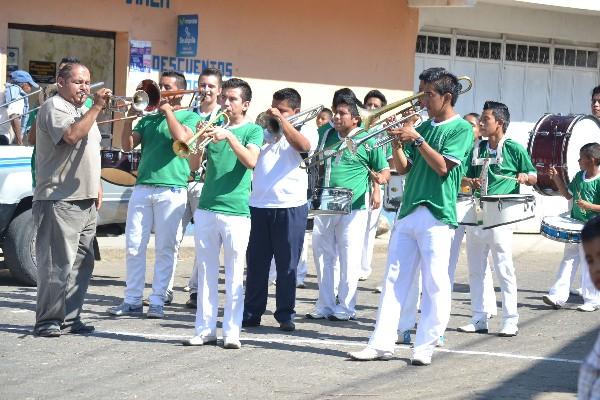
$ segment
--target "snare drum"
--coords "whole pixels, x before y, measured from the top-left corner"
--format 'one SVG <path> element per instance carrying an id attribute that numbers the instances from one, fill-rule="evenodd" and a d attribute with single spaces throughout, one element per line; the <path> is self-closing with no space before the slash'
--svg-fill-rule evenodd
<path id="1" fill-rule="evenodd" d="M 353 194 L 352 190 L 343 188 L 327 187 L 316 187 L 313 191 L 310 199 L 309 200 L 309 215 L 330 215 L 349 214 L 352 210 L 352 200 Z"/>
<path id="2" fill-rule="evenodd" d="M 137 178 L 137 171 L 141 157 L 141 152 L 138 150 L 134 150 L 130 152 L 124 152 L 120 150 L 101 150 L 101 178 L 113 184 L 123 186 L 134 186 Z"/>
<path id="3" fill-rule="evenodd" d="M 562 180 L 568 185 L 580 168 L 578 163 L 580 147 L 591 142 L 600 142 L 600 122 L 592 116 L 579 114 L 573 115 L 545 114 L 536 124 L 529 137 L 528 150 L 533 164 L 537 171 L 537 183 L 534 187 L 538 192 L 544 195 L 560 195 L 557 187 L 550 177 L 548 172 L 549 166 L 554 166 Z"/>
<path id="4" fill-rule="evenodd" d="M 403 196 L 404 184 L 404 177 L 393 170 L 391 170 L 391 175 L 390 180 L 386 183 L 385 187 L 383 204 L 383 208 L 388 211 L 397 211 L 401 204 Z"/>
<path id="5" fill-rule="evenodd" d="M 473 195 L 460 193 L 458 195 L 456 206 L 456 213 L 457 221 L 459 225 L 478 225 L 477 220 L 476 209 L 477 199 L 472 196 Z"/>
<path id="6" fill-rule="evenodd" d="M 565 215 L 560 215 L 558 216 L 554 216 L 544 217 L 541 223 L 541 233 L 544 237 L 561 242 L 568 243 L 581 243 L 581 230 L 583 229 L 584 223 L 578 220 L 570 218 Z"/>
<path id="7" fill-rule="evenodd" d="M 529 219 L 534 218 L 535 214 L 535 195 L 509 194 L 504 195 L 495 195 L 481 196 L 481 204 L 483 220 L 482 229 L 490 229 L 499 226 L 510 224 Z"/>

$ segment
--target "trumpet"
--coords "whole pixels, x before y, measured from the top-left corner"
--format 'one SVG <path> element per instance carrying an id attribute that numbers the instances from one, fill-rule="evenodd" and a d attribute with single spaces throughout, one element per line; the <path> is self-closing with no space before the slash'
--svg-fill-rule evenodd
<path id="1" fill-rule="evenodd" d="M 286 120 L 296 128 L 300 128 L 309 121 L 317 117 L 324 107 L 323 105 L 318 105 L 316 106 L 296 114 L 287 117 Z M 266 112 L 261 112 L 256 119 L 256 123 L 273 135 L 277 136 L 281 136 L 283 133 L 281 122 L 278 118 L 267 114 Z"/>
<path id="2" fill-rule="evenodd" d="M 204 122 L 204 121 L 198 123 L 196 127 L 196 133 L 186 142 L 179 140 L 174 141 L 172 148 L 174 153 L 178 156 L 182 158 L 188 157 L 191 154 L 195 154 L 203 150 L 212 141 L 212 137 L 206 137 L 200 143 L 198 139 L 204 132 L 217 126 L 218 121 L 223 117 L 224 121 L 221 127 L 226 128 L 230 122 L 229 118 L 225 111 L 220 111 L 208 121 Z"/>
<path id="3" fill-rule="evenodd" d="M 407 104 L 409 106 L 403 108 L 394 115 L 398 115 L 412 109 L 413 111 L 383 128 L 374 131 L 356 141 L 350 138 L 346 138 L 326 148 L 316 152 L 303 160 L 300 166 L 302 168 L 309 168 L 322 163 L 329 158 L 336 156 L 340 154 L 347 149 L 353 154 L 356 154 L 359 146 L 366 143 L 370 138 L 377 136 L 388 129 L 396 127 L 415 117 L 419 117 L 422 122 L 421 112 L 423 111 L 417 102 L 426 94 L 423 91 L 416 94 L 389 104 L 380 108 L 368 111 L 359 107 L 359 112 L 363 125 L 363 130 L 356 133 L 359 134 L 371 128 L 382 115 L 392 110 Z M 367 147 L 369 151 L 382 146 L 395 140 L 394 136 L 389 136 L 381 139 L 372 146 Z M 461 86 L 459 94 L 464 94 L 472 88 L 472 80 L 466 76 L 457 77 L 458 81 L 465 80 L 467 84 L 466 88 Z"/>

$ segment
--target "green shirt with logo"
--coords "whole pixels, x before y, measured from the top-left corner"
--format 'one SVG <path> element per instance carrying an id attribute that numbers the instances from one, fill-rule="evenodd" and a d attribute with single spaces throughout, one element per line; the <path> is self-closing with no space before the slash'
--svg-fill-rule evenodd
<path id="1" fill-rule="evenodd" d="M 233 151 L 226 139 L 215 143 L 210 142 L 206 149 L 207 161 L 205 181 L 199 201 L 199 208 L 210 211 L 227 215 L 250 216 L 248 203 L 251 189 L 251 183 L 252 171 L 244 166 Z M 263 129 L 257 124 L 247 122 L 229 129 L 243 146 L 255 145 L 259 150 L 263 143 Z"/>
<path id="2" fill-rule="evenodd" d="M 349 150 L 345 150 L 336 156 L 326 160 L 326 164 L 324 182 L 324 187 L 337 187 L 351 189 L 353 193 L 352 206 L 352 210 L 366 209 L 366 194 L 369 189 L 369 168 L 377 172 L 389 167 L 382 147 L 368 151 L 366 146 L 362 145 L 358 147 L 356 154 L 352 154 Z M 331 148 L 331 151 L 335 151 L 345 145 L 338 134 L 333 128 L 326 132 L 325 144 L 325 148 Z M 355 141 L 362 138 L 368 133 L 363 131 L 352 137 Z M 372 138 L 366 141 L 371 146 L 375 143 L 375 139 Z"/>
<path id="3" fill-rule="evenodd" d="M 536 170 L 525 148 L 517 142 L 507 138 L 502 145 L 502 158 L 500 163 L 496 164 L 489 164 L 488 169 L 488 184 L 487 195 L 518 194 L 520 185 L 516 180 L 504 178 L 508 177 L 516 178 L 519 173 L 535 174 Z M 479 142 L 479 158 L 497 158 L 497 150 L 489 149 L 487 140 L 483 140 Z M 472 165 L 473 154 L 469 154 L 467 177 L 472 178 L 479 178 L 483 167 L 479 165 Z"/>
<path id="4" fill-rule="evenodd" d="M 596 205 L 600 204 L 600 175 L 590 179 L 585 179 L 585 171 L 579 171 L 571 181 L 568 186 L 569 193 L 573 196 L 573 205 L 571 211 L 571 217 L 580 221 L 585 222 L 600 214 L 590 210 L 583 210 L 575 203 L 580 199 Z"/>
<path id="5" fill-rule="evenodd" d="M 141 136 L 141 158 L 138 169 L 137 184 L 187 188 L 190 171 L 188 160 L 177 156 L 172 149 L 173 141 L 165 116 L 161 113 L 144 116 L 133 129 Z M 198 114 L 185 110 L 175 111 L 175 118 L 183 125 L 189 128 L 194 132 L 199 119 Z"/>
<path id="6" fill-rule="evenodd" d="M 440 176 L 433 170 L 422 156 L 420 150 L 411 145 L 405 146 L 405 153 L 411 164 L 411 168 L 406 175 L 403 201 L 398 214 L 399 219 L 409 215 L 419 206 L 426 206 L 434 217 L 440 221 L 453 227 L 457 227 L 456 214 L 456 202 L 463 171 L 459 164 L 464 163 L 472 146 L 473 140 L 472 128 L 470 124 L 455 114 L 454 117 L 437 124 L 430 119 L 419 125 L 416 129 L 429 146 L 446 158 L 458 164 L 448 172 L 447 176 Z"/>

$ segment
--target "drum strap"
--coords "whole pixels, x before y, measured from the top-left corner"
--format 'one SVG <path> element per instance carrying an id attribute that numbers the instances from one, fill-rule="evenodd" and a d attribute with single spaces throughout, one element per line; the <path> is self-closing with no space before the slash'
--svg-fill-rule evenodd
<path id="1" fill-rule="evenodd" d="M 490 161 L 491 159 L 487 158 L 483 160 L 482 168 L 480 176 L 481 186 L 480 192 L 481 196 L 485 196 L 487 195 L 488 187 L 488 172 Z"/>
<path id="2" fill-rule="evenodd" d="M 507 136 L 503 136 L 503 138 L 499 142 L 496 151 L 496 157 L 492 159 L 488 158 L 480 158 L 479 156 L 481 148 L 483 144 L 488 145 L 488 142 L 479 140 L 475 143 L 473 151 L 472 162 L 473 166 L 483 165 L 485 159 L 490 160 L 489 164 L 501 164 L 503 160 L 503 146 Z"/>

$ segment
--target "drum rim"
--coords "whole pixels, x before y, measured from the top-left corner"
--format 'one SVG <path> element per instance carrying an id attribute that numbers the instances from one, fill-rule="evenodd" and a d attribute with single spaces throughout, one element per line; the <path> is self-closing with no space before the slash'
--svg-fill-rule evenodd
<path id="1" fill-rule="evenodd" d="M 520 199 L 535 200 L 535 196 L 532 194 L 504 194 L 502 195 L 489 195 L 481 196 L 480 199 L 481 201 L 490 202 L 496 202 L 502 200 L 513 200 Z"/>

